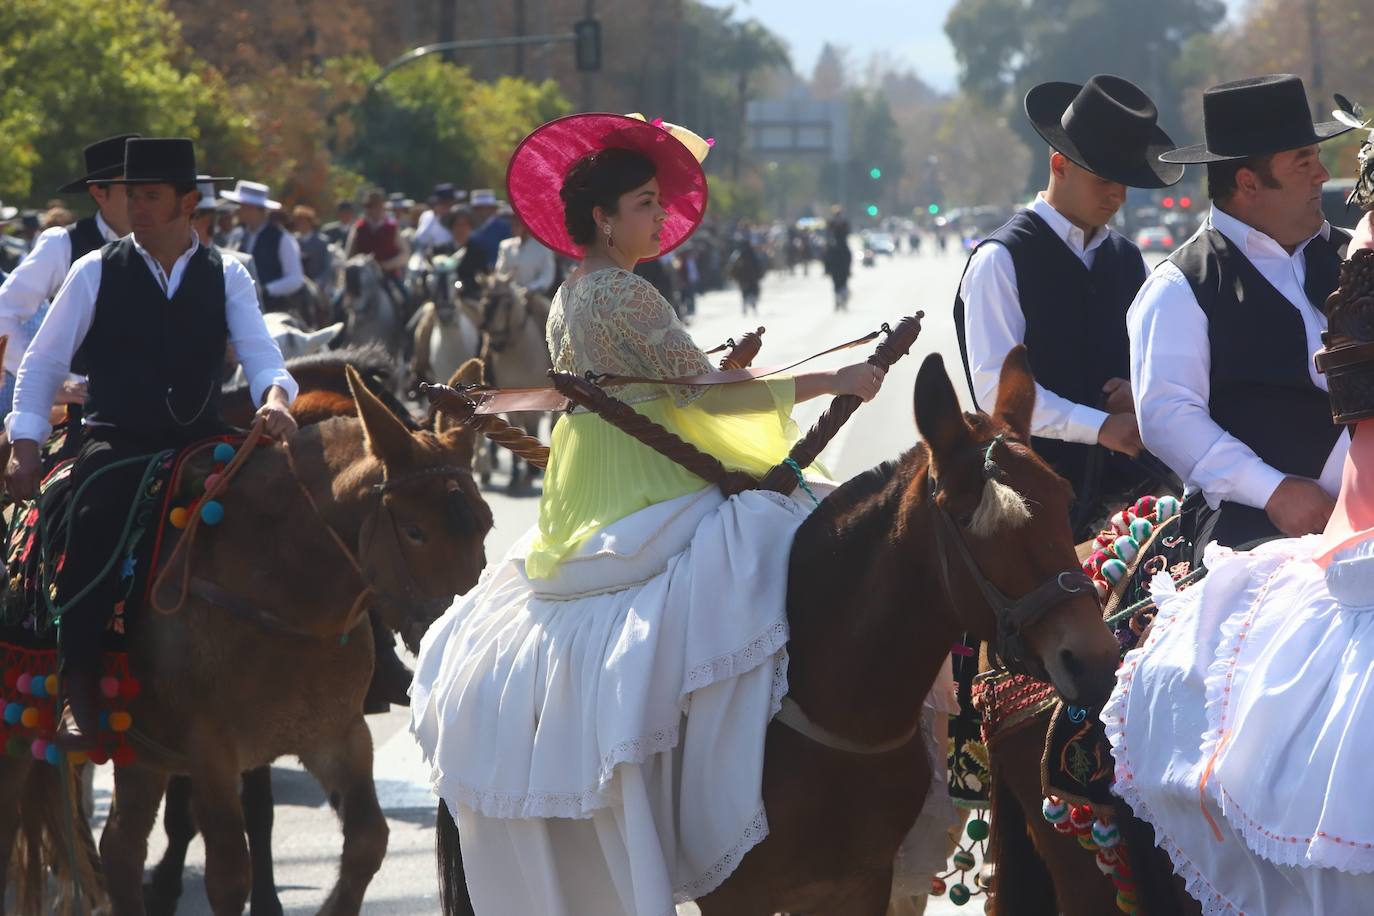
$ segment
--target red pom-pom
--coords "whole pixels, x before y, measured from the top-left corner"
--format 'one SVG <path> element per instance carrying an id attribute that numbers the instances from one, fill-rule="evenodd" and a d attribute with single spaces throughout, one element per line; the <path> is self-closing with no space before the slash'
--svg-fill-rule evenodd
<path id="1" fill-rule="evenodd" d="M 110 758 L 103 747 L 97 746 L 86 753 L 90 762 L 98 767 L 108 762 Z"/>
<path id="2" fill-rule="evenodd" d="M 138 697 L 141 692 L 141 684 L 136 678 L 129 676 L 120 680 L 119 689 L 119 696 L 128 702 Z"/>
<path id="3" fill-rule="evenodd" d="M 116 748 L 111 758 L 117 767 L 126 767 L 130 765 L 134 762 L 136 757 L 134 749 L 130 746 L 126 744 L 122 744 Z"/>
<path id="4" fill-rule="evenodd" d="M 39 708 L 39 718 L 38 729 L 45 734 L 51 734 L 55 732 L 57 722 L 54 709 L 50 707 Z"/>
<path id="5" fill-rule="evenodd" d="M 1090 830 L 1094 819 L 1093 813 L 1091 807 L 1087 805 L 1073 806 L 1070 811 L 1070 822 L 1076 831 Z"/>

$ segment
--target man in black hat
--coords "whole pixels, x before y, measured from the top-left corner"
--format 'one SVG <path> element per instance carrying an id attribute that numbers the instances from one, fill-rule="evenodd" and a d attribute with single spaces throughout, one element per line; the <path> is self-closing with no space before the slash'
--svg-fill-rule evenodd
<path id="1" fill-rule="evenodd" d="M 45 303 L 55 297 L 72 264 L 86 254 L 127 234 L 129 230 L 124 186 L 111 181 L 122 175 L 125 141 L 138 134 L 122 134 L 90 144 L 83 149 L 86 174 L 61 187 L 59 193 L 87 192 L 96 204 L 97 212 L 68 226 L 51 228 L 42 232 L 30 252 L 0 287 L 0 335 L 8 335 L 9 341 L 4 360 L 5 385 L 0 396 L 0 405 L 7 411 L 12 397 L 12 382 L 31 335 L 27 325 Z"/>
<path id="2" fill-rule="evenodd" d="M 955 304 L 956 326 L 970 388 L 977 403 L 988 408 L 995 400 L 1000 369 L 1009 349 L 1024 342 L 1037 383 L 1032 447 L 1077 489 L 1076 525 L 1086 528 L 1100 500 L 1129 489 L 1146 476 L 1127 456 L 1136 456 L 1142 448 L 1130 394 L 1126 311 L 1148 273 L 1137 246 L 1107 226 L 1125 200 L 1126 187 L 1163 188 L 1181 180 L 1183 167 L 1158 163 L 1157 155 L 1175 146 L 1158 126 L 1155 106 L 1140 88 L 1119 77 L 1098 75 L 1081 85 L 1058 82 L 1039 84 L 1026 95 L 1025 110 L 1034 127 L 1051 147 L 1049 184 L 1033 203 L 981 242 L 968 261 Z"/>
<path id="3" fill-rule="evenodd" d="M 1322 184 L 1331 177 L 1319 160 L 1318 144 L 1349 129 L 1340 123 L 1313 124 L 1303 84 L 1295 75 L 1274 75 L 1227 83 L 1206 90 L 1203 101 L 1206 142 L 1161 157 L 1177 163 L 1206 163 L 1212 210 L 1202 228 L 1154 271 L 1130 309 L 1131 375 L 1143 441 L 1188 484 L 1183 520 L 1199 553 L 1213 539 L 1228 547 L 1279 534 L 1295 536 L 1322 531 L 1333 508 L 1349 437 L 1331 422 L 1326 381 L 1312 363 L 1326 325 L 1323 304 L 1338 283 L 1342 249 L 1350 236 L 1325 222 L 1321 206 Z"/>
<path id="4" fill-rule="evenodd" d="M 100 633 L 126 585 L 117 569 L 105 573 L 105 563 L 118 550 L 126 516 L 142 475 L 141 464 L 118 466 L 119 460 L 181 447 L 225 429 L 219 415 L 220 378 L 227 345 L 233 344 L 270 435 L 288 438 L 296 429 L 288 408 L 297 388 L 264 324 L 251 277 L 239 262 L 200 242 L 191 230 L 190 219 L 200 199 L 194 149 L 190 139 L 129 139 L 119 183 L 125 187 L 132 233 L 78 260 L 19 366 L 14 409 L 5 420 L 13 446 L 7 487 L 16 499 L 33 495 L 40 473 L 39 445 L 49 436 L 48 409 L 79 348 L 89 377 L 85 438 L 71 481 L 79 493 L 65 561 L 55 583 L 61 616 L 59 646 L 67 703 L 55 742 L 66 751 L 89 749 L 97 725 Z"/>

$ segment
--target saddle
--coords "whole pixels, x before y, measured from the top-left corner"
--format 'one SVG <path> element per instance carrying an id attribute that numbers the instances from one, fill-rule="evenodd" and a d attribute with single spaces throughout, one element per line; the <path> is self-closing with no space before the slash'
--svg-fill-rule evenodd
<path id="1" fill-rule="evenodd" d="M 4 534 L 5 579 L 0 598 L 0 744 L 11 756 L 28 756 L 56 765 L 62 758 L 51 742 L 56 727 L 58 682 L 57 634 L 61 609 L 55 605 L 57 574 L 64 564 L 69 529 L 80 494 L 73 484 L 74 458 L 57 460 L 43 481 L 36 499 L 15 506 Z M 98 765 L 110 759 L 123 767 L 136 758 L 126 736 L 133 723 L 128 707 L 142 689 L 130 668 L 128 647 L 146 607 L 154 572 L 174 544 L 189 509 L 206 513 L 206 521 L 223 511 L 193 499 L 205 490 L 207 478 L 221 469 L 243 438 L 220 437 L 147 457 L 143 479 L 129 512 L 124 540 L 107 567 L 125 583 L 123 598 L 112 607 L 102 638 L 101 721 L 96 748 L 87 757 Z M 50 442 L 46 453 L 55 454 Z"/>

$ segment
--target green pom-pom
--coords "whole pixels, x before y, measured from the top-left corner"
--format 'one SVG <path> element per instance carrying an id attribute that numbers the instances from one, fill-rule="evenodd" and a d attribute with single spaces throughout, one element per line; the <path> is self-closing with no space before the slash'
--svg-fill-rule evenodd
<path id="1" fill-rule="evenodd" d="M 990 834 L 990 827 L 987 821 L 976 818 L 969 821 L 966 828 L 966 832 L 969 838 L 977 843 L 986 840 Z"/>

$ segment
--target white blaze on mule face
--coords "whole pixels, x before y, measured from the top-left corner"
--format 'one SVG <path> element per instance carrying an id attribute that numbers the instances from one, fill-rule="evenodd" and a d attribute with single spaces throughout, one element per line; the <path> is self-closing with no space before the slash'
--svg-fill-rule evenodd
<path id="1" fill-rule="evenodd" d="M 981 500 L 971 517 L 968 528 L 971 535 L 980 538 L 989 537 L 1004 527 L 1013 529 L 1022 526 L 1031 519 L 1031 509 L 1025 498 L 1015 490 L 995 479 L 988 479 L 985 484 Z"/>

